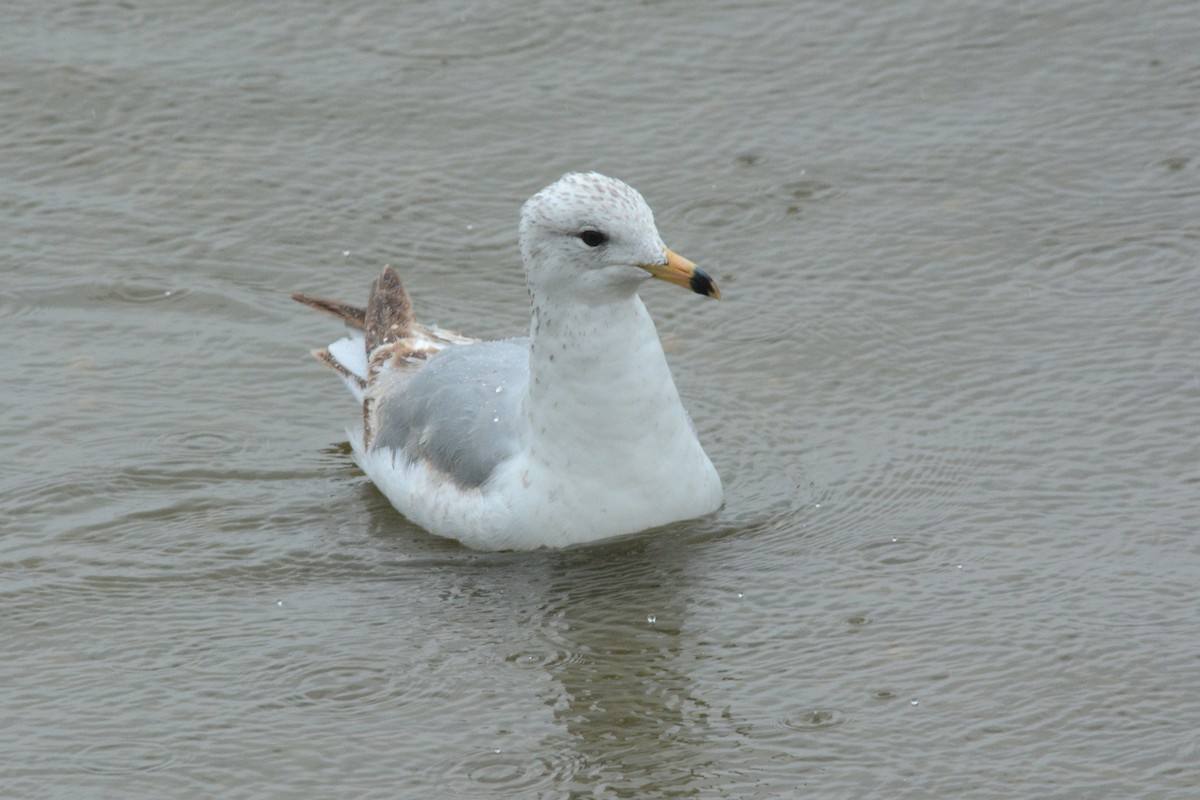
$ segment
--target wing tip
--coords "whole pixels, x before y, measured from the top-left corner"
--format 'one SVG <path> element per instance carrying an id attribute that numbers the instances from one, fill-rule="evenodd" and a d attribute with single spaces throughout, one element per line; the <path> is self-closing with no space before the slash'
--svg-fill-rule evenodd
<path id="1" fill-rule="evenodd" d="M 339 375 L 348 383 L 358 387 L 360 393 L 366 390 L 366 381 L 340 362 L 331 352 L 328 347 L 310 350 L 314 358 Z"/>
<path id="2" fill-rule="evenodd" d="M 339 301 L 316 297 L 297 292 L 293 292 L 291 298 L 295 301 L 314 309 L 337 317 L 353 327 L 360 329 L 365 329 L 366 321 L 366 309 Z"/>
<path id="3" fill-rule="evenodd" d="M 410 298 L 394 266 L 387 265 L 373 284 L 365 312 L 366 351 L 371 354 L 382 345 L 394 343 L 409 336 L 416 321 Z"/>

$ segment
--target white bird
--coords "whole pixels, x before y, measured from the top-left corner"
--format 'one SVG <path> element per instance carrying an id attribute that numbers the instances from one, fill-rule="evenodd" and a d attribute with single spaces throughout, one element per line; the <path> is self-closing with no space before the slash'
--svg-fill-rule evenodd
<path id="1" fill-rule="evenodd" d="M 348 335 L 313 355 L 340 374 L 363 406 L 362 429 L 348 431 L 357 463 L 402 514 L 432 533 L 484 550 L 560 547 L 599 540 L 711 513 L 723 504 L 722 484 L 681 403 L 653 323 L 636 290 L 652 276 L 718 299 L 719 291 L 707 273 L 665 247 L 643 196 L 623 182 L 594 173 L 569 173 L 528 200 L 520 211 L 519 244 L 533 309 L 528 338 L 482 342 L 416 322 L 407 293 L 393 268 L 387 267 L 373 286 L 366 308 L 295 294 L 294 299 L 342 318 L 353 328 Z"/>

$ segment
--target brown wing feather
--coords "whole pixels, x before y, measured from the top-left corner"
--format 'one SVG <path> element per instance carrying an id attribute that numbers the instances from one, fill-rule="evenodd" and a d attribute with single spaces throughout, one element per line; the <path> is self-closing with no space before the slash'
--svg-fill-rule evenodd
<path id="1" fill-rule="evenodd" d="M 349 325 L 358 329 L 365 329 L 366 310 L 361 307 L 338 301 L 315 297 L 299 293 L 292 293 L 292 300 L 301 303 L 322 312 L 328 313 L 342 320 Z"/>
<path id="2" fill-rule="evenodd" d="M 385 267 L 373 286 L 365 308 L 338 301 L 296 293 L 291 296 L 295 301 L 336 317 L 353 327 L 363 330 L 368 364 L 366 380 L 350 372 L 332 356 L 328 349 L 312 350 L 317 359 L 347 380 L 355 382 L 363 392 L 364 445 L 369 446 L 372 438 L 375 400 L 369 388 L 386 364 L 392 369 L 414 368 L 445 347 L 472 342 L 476 340 L 440 328 L 423 326 L 416 321 L 410 298 L 394 268 L 389 265 Z"/>
<path id="3" fill-rule="evenodd" d="M 334 358 L 327 348 L 323 348 L 310 351 L 313 356 L 319 361 L 343 377 L 346 381 L 352 381 L 358 386 L 360 390 L 365 390 L 367 381 L 352 372 Z"/>
<path id="4" fill-rule="evenodd" d="M 394 268 L 387 265 L 374 283 L 367 304 L 365 320 L 365 344 L 367 353 L 372 355 L 379 346 L 392 343 L 410 336 L 414 320 L 410 298 Z"/>

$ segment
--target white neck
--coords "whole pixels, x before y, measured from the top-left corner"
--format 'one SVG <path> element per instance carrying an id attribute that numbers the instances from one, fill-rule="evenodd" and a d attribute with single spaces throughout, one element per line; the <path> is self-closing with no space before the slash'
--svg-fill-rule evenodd
<path id="1" fill-rule="evenodd" d="M 571 302 L 557 298 L 550 313 L 534 296 L 528 397 L 525 406 L 530 445 L 523 480 L 539 484 L 551 503 L 541 503 L 534 513 L 573 542 L 633 531 L 710 512 L 721 504 L 721 482 L 696 437 L 671 377 L 655 328 L 640 298 L 634 293 L 608 300 Z"/>
<path id="2" fill-rule="evenodd" d="M 599 447 L 622 451 L 652 431 L 691 431 L 653 323 L 640 298 L 635 293 L 606 303 L 557 303 L 551 313 L 535 299 L 530 333 L 531 343 L 529 398 L 538 418 L 531 422 L 531 438 L 536 452 L 541 441 L 554 441 L 554 449 L 543 453 L 548 458 L 574 451 L 594 454 Z"/>
<path id="3" fill-rule="evenodd" d="M 543 484 L 556 512 L 570 515 L 572 530 L 585 541 L 591 529 L 606 536 L 707 513 L 721 505 L 721 482 L 700 445 L 674 385 L 657 333 L 641 300 L 633 293 L 597 302 L 595 298 L 577 303 L 556 298 L 551 312 L 535 296 L 531 331 L 530 382 L 526 409 L 533 480 Z"/>

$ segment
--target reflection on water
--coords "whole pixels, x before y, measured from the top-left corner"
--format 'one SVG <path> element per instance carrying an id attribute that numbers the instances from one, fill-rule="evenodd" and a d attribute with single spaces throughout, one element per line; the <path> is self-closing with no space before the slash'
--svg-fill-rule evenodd
<path id="1" fill-rule="evenodd" d="M 372 527 L 381 544 L 411 535 L 429 554 L 418 562 L 421 569 L 447 569 L 451 586 L 443 591 L 443 600 L 486 616 L 475 619 L 510 631 L 512 638 L 488 637 L 488 645 L 505 664 L 522 673 L 541 672 L 553 681 L 539 691 L 537 702 L 550 709 L 559 732 L 513 750 L 501 747 L 467 756 L 469 769 L 453 757 L 440 762 L 446 776 L 466 791 L 473 781 L 498 789 L 525 790 L 529 780 L 555 777 L 558 786 L 586 795 L 594 791 L 633 791 L 650 785 L 668 793 L 694 790 L 697 776 L 716 772 L 710 738 L 714 728 L 727 732 L 727 721 L 701 697 L 687 669 L 693 657 L 681 632 L 687 623 L 687 601 L 679 594 L 686 586 L 689 552 L 686 540 L 632 537 L 609 544 L 557 553 L 467 554 L 403 521 L 384 501 L 372 503 Z M 362 499 L 372 502 L 382 496 L 368 486 Z"/>
<path id="2" fill-rule="evenodd" d="M 687 672 L 689 655 L 686 639 L 679 634 L 688 621 L 686 602 L 678 595 L 683 564 L 663 560 L 688 557 L 680 548 L 648 550 L 643 544 L 607 548 L 601 553 L 563 558 L 551 587 L 546 617 L 555 620 L 554 637 L 571 656 L 547 668 L 563 689 L 555 707 L 555 717 L 564 727 L 587 770 L 575 776 L 580 792 L 601 787 L 627 792 L 651 785 L 667 792 L 695 788 L 694 777 L 714 771 L 708 717 L 713 713 Z"/>

